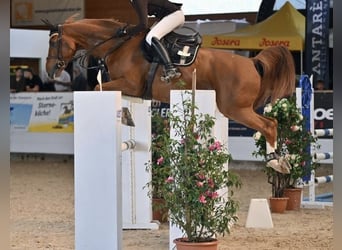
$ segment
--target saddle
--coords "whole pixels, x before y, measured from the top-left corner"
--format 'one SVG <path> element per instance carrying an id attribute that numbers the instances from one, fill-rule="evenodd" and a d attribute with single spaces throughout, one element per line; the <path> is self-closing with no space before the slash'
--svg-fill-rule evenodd
<path id="1" fill-rule="evenodd" d="M 173 64 L 179 66 L 188 66 L 192 64 L 195 60 L 198 52 L 198 50 L 202 43 L 202 39 L 199 33 L 192 28 L 183 26 L 171 32 L 164 37 L 161 41 L 168 53 Z M 160 63 L 160 58 L 145 41 L 143 38 L 141 46 L 145 59 L 151 63 L 150 67 L 145 84 L 144 91 L 142 98 L 144 99 L 151 100 L 152 98 L 152 83 L 156 73 L 157 68 Z"/>
<path id="2" fill-rule="evenodd" d="M 179 66 L 189 66 L 195 61 L 199 47 L 200 47 L 202 42 L 202 38 L 200 34 L 195 30 L 189 27 L 184 26 L 171 32 L 161 39 L 161 43 L 162 42 L 170 57 L 173 64 Z M 145 41 L 143 38 L 142 45 L 142 49 L 145 59 L 151 63 L 154 62 L 160 62 L 159 58 Z"/>

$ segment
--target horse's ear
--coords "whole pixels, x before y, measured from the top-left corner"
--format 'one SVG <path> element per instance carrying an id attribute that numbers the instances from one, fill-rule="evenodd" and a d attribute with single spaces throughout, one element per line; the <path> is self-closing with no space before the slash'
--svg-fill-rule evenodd
<path id="1" fill-rule="evenodd" d="M 58 25 L 55 25 L 51 23 L 48 19 L 41 19 L 42 22 L 49 27 L 50 31 L 50 36 L 54 33 L 58 32 Z"/>
<path id="2" fill-rule="evenodd" d="M 81 14 L 80 13 L 76 13 L 74 14 L 68 18 L 66 19 L 65 23 L 71 23 L 75 21 L 76 17 L 77 17 Z"/>
<path id="3" fill-rule="evenodd" d="M 41 19 L 42 22 L 50 28 L 50 29 L 54 27 L 56 25 L 54 25 L 47 19 Z"/>

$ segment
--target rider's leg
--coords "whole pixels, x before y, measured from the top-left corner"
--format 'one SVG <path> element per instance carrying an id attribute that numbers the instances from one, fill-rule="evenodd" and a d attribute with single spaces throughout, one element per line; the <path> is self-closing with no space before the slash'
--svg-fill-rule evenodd
<path id="1" fill-rule="evenodd" d="M 161 38 L 176 28 L 184 24 L 184 13 L 180 10 L 175 12 L 174 12 L 160 20 L 156 25 L 152 27 L 150 32 L 146 35 L 146 41 L 158 54 L 161 59 L 165 69 L 164 71 L 165 75 L 161 79 L 168 82 L 171 78 L 180 77 L 181 74 L 175 66 L 172 63 L 168 53 L 160 41 Z"/>
<path id="2" fill-rule="evenodd" d="M 178 10 L 166 16 L 153 26 L 152 26 L 150 31 L 146 36 L 146 41 L 150 46 L 151 44 L 152 37 L 155 37 L 159 39 L 159 40 L 167 34 L 174 30 L 175 29 L 183 25 L 185 21 L 185 18 L 182 10 Z"/>
<path id="3" fill-rule="evenodd" d="M 177 77 L 175 78 L 180 77 L 181 73 L 178 70 L 172 63 L 167 51 L 166 50 L 160 41 L 155 37 L 153 37 L 152 40 L 151 47 L 156 51 L 164 66 L 164 76 L 161 77 L 162 81 L 166 81 L 167 82 L 172 78 Z"/>

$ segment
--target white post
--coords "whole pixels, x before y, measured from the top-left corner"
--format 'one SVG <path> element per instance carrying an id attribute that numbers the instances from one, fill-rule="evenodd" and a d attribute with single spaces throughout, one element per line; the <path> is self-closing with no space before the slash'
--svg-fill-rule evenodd
<path id="1" fill-rule="evenodd" d="M 226 144 L 228 143 L 228 119 L 221 114 L 218 110 L 216 104 L 215 91 L 211 90 L 196 90 L 195 99 L 195 104 L 198 108 L 197 112 L 210 115 L 216 117 L 215 125 L 213 132 L 215 137 L 223 143 Z M 171 90 L 170 95 L 170 109 L 172 113 L 174 105 L 181 105 L 182 101 L 181 93 L 183 93 L 185 98 L 191 98 L 190 90 L 188 95 L 184 94 L 184 91 L 178 90 Z M 176 238 L 184 236 L 180 229 L 170 223 L 169 238 L 169 250 L 175 250 L 175 245 L 172 241 Z M 171 137 L 175 138 L 171 127 Z M 227 168 L 228 170 L 228 163 Z"/>
<path id="2" fill-rule="evenodd" d="M 107 250 L 122 250 L 122 205 L 121 160 L 121 92 L 114 92 L 110 91 L 102 92 L 88 91 L 86 92 L 74 92 L 74 123 L 75 187 L 75 250 L 92 250 L 96 249 Z"/>
<path id="3" fill-rule="evenodd" d="M 308 200 L 304 200 L 303 197 L 303 192 L 302 194 L 301 208 L 314 208 L 323 209 L 325 205 L 326 206 L 332 206 L 333 202 L 326 202 L 316 201 L 316 197 L 315 188 L 316 185 L 315 180 L 315 170 L 311 170 L 310 180 L 306 183 L 301 183 L 304 184 L 308 184 L 309 191 L 309 195 Z M 310 112 L 310 132 L 315 135 L 314 122 L 314 91 L 312 87 L 312 76 L 310 77 L 311 89 Z M 296 88 L 297 107 L 302 109 L 302 92 L 301 88 Z M 313 152 L 313 148 L 311 148 L 311 152 Z"/>

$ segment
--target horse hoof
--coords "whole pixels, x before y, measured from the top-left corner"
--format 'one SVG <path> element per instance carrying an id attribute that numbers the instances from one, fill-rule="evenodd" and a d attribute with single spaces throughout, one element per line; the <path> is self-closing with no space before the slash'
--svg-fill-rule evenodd
<path id="1" fill-rule="evenodd" d="M 279 165 L 285 170 L 286 170 L 289 174 L 292 167 L 288 161 L 285 157 L 280 157 L 279 160 Z"/>
<path id="2" fill-rule="evenodd" d="M 268 161 L 266 165 L 267 167 L 271 167 L 272 168 L 276 171 L 284 174 L 288 174 L 290 173 L 290 169 L 287 164 L 283 164 L 284 160 L 280 160 L 279 158 L 279 161 L 275 159 Z"/>

